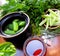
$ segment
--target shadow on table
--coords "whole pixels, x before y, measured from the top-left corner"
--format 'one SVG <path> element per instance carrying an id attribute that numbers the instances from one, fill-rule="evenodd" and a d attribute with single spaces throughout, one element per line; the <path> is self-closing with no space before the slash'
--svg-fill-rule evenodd
<path id="1" fill-rule="evenodd" d="M 12 38 L 5 38 L 6 41 L 11 42 L 17 47 L 15 48 L 22 49 L 23 47 L 23 45 L 26 39 L 31 36 L 31 33 L 29 28 L 28 30 L 27 30 L 22 34 L 16 37 Z"/>

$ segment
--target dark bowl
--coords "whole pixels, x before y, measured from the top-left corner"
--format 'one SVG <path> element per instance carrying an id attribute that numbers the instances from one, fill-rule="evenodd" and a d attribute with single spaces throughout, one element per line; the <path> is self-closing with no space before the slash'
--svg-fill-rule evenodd
<path id="1" fill-rule="evenodd" d="M 26 13 L 22 12 L 15 12 L 8 14 L 4 16 L 0 22 L 0 31 L 1 31 L 0 35 L 5 38 L 10 38 L 15 37 L 21 34 L 28 28 L 30 21 L 29 17 Z M 13 35 L 9 35 L 4 33 L 3 31 L 5 26 L 10 23 L 12 22 L 10 21 L 12 21 L 16 18 L 18 18 L 25 21 L 26 23 L 26 24 L 23 30 L 22 31 L 17 33 Z"/>

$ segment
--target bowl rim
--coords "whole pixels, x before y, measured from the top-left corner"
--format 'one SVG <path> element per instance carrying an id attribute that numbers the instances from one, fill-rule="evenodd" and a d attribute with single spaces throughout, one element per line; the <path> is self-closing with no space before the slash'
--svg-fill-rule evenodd
<path id="1" fill-rule="evenodd" d="M 13 38 L 19 35 L 20 34 L 22 34 L 28 27 L 30 23 L 30 19 L 28 15 L 24 12 L 22 11 L 18 11 L 20 12 L 15 12 L 9 13 L 4 16 L 3 16 L 1 20 L 2 20 L 1 23 L 3 20 L 3 18 L 11 14 L 17 13 L 22 14 L 23 14 L 28 17 L 27 18 L 28 23 L 27 23 L 22 31 L 18 33 L 13 35 L 9 35 L 2 32 L 4 34 L 0 34 L 0 36 L 4 37 L 5 38 Z"/>

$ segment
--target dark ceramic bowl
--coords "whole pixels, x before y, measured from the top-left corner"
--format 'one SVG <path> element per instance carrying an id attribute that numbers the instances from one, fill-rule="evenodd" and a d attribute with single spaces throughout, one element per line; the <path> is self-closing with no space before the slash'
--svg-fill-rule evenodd
<path id="1" fill-rule="evenodd" d="M 29 17 L 26 13 L 22 12 L 13 12 L 15 13 L 11 13 L 4 16 L 0 22 L 0 31 L 1 31 L 0 35 L 6 38 L 10 38 L 15 37 L 21 34 L 28 28 L 30 21 Z M 23 30 L 22 31 L 17 33 L 18 34 L 10 35 L 6 34 L 3 32 L 4 28 L 7 24 L 11 23 L 11 21 L 13 21 L 15 19 L 18 18 L 25 21 L 26 23 L 26 24 Z"/>

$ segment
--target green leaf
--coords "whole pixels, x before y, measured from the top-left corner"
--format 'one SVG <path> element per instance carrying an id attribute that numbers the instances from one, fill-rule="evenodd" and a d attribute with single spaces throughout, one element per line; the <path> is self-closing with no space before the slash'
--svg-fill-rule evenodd
<path id="1" fill-rule="evenodd" d="M 40 16 L 43 14 L 44 14 L 45 11 L 51 8 L 53 8 L 60 9 L 60 0 L 8 0 L 9 2 L 9 4 L 4 5 L 1 7 L 0 8 L 1 9 L 4 11 L 5 12 L 3 12 L 1 17 L 8 13 L 13 12 L 19 11 L 23 11 L 27 13 L 29 16 L 31 20 L 31 25 L 34 24 L 35 24 L 35 28 L 36 28 L 40 28 L 38 27 L 40 26 L 37 27 L 38 24 L 39 26 L 39 21 L 41 22 L 41 19 L 42 17 Z M 39 19 L 35 19 L 39 16 L 40 18 Z M 34 26 L 30 27 L 33 28 L 34 28 Z M 50 22 L 50 24 L 51 24 L 51 23 Z M 35 29 L 35 30 L 36 30 L 37 29 Z M 34 34 L 34 33 L 33 32 L 33 34 Z"/>

